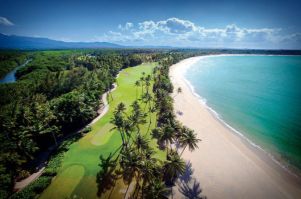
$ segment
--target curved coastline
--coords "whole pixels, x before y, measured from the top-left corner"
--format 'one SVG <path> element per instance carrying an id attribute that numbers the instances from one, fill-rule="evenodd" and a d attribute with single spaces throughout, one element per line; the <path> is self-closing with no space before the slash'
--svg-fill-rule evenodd
<path id="1" fill-rule="evenodd" d="M 293 175 L 301 180 L 301 174 L 300 169 L 296 168 L 295 166 L 290 164 L 285 160 L 281 159 L 280 157 L 278 158 L 274 155 L 266 150 L 261 146 L 256 143 L 249 138 L 242 132 L 236 129 L 226 122 L 220 115 L 220 114 L 207 104 L 207 99 L 203 97 L 195 91 L 195 89 L 193 85 L 185 78 L 185 74 L 189 68 L 193 66 L 194 64 L 202 59 L 209 57 L 233 56 L 296 56 L 294 55 L 266 55 L 246 54 L 222 54 L 218 55 L 214 55 L 200 56 L 194 58 L 198 58 L 197 61 L 192 64 L 186 66 L 185 70 L 183 73 L 183 79 L 189 88 L 193 95 L 199 99 L 200 103 L 206 107 L 218 121 L 222 123 L 225 127 L 229 128 L 231 131 L 239 136 L 250 145 L 261 152 L 262 152 L 266 155 L 279 166 L 292 175 Z"/>
<path id="2" fill-rule="evenodd" d="M 245 192 L 254 192 L 250 196 L 239 191 L 231 193 L 227 193 L 231 198 L 242 197 L 250 198 L 254 197 L 258 198 L 273 197 L 277 196 L 286 198 L 297 198 L 301 193 L 301 182 L 297 174 L 289 170 L 287 166 L 278 161 L 274 156 L 266 151 L 261 147 L 249 139 L 243 134 L 225 122 L 214 109 L 207 105 L 206 100 L 196 93 L 193 86 L 185 77 L 185 73 L 187 69 L 203 58 L 215 56 L 244 56 L 246 55 L 226 54 L 219 55 L 213 55 L 194 57 L 186 59 L 172 66 L 170 71 L 170 75 L 173 85 L 182 87 L 184 93 L 175 97 L 175 109 L 180 109 L 183 105 L 183 101 L 191 100 L 192 101 L 197 102 L 200 109 L 205 109 L 207 113 L 201 110 L 197 114 L 196 107 L 186 107 L 182 109 L 189 113 L 185 116 L 177 115 L 178 119 L 183 123 L 196 131 L 203 129 L 210 131 L 207 126 L 217 126 L 216 121 L 223 127 L 217 127 L 217 129 L 224 132 L 216 134 L 214 139 L 221 139 L 222 135 L 226 139 L 220 142 L 230 144 L 235 146 L 227 149 L 229 153 L 233 152 L 237 158 L 232 160 L 238 164 L 243 161 L 250 161 L 256 166 L 250 166 L 246 169 L 249 173 L 253 173 L 263 178 L 260 173 L 265 173 L 266 175 L 264 181 L 272 183 L 270 185 L 265 193 L 257 192 L 251 188 L 245 188 Z M 226 186 L 219 187 L 218 183 L 219 179 L 217 178 L 215 182 L 204 176 L 206 173 L 206 166 L 201 166 L 203 170 L 198 173 L 197 177 L 203 182 L 204 194 L 209 197 L 216 198 L 222 197 L 224 194 Z M 199 157 L 203 153 L 214 153 L 200 150 L 208 149 L 208 147 L 202 147 L 203 142 L 214 142 L 214 140 L 207 140 L 202 138 L 209 136 L 204 133 L 198 133 L 200 138 L 204 140 L 199 145 L 200 149 L 193 153 L 187 152 L 183 155 L 184 159 L 189 160 L 193 163 L 193 168 L 197 171 L 200 165 L 194 165 L 197 164 L 201 164 L 201 161 L 193 161 L 193 158 Z M 205 127 L 200 127 L 196 124 L 196 120 L 190 121 L 189 115 L 192 112 L 191 118 L 199 114 L 201 118 L 206 118 Z M 225 168 L 220 168 L 218 172 L 207 168 L 207 169 L 211 173 L 225 172 Z M 232 148 L 240 152 L 241 157 L 238 157 Z M 209 150 L 215 150 L 215 154 L 221 149 L 216 150 L 213 145 Z M 219 161 L 212 161 L 210 166 L 214 167 L 213 163 L 222 163 Z M 241 168 L 240 171 L 236 170 L 236 176 L 240 176 Z M 245 182 L 247 184 L 256 182 L 255 181 Z M 241 176 L 248 176 L 249 175 L 244 173 Z M 258 184 L 259 189 L 263 187 Z M 211 118 L 207 117 L 210 113 Z M 231 177 L 231 175 L 227 175 L 227 177 Z M 278 189 L 280 185 L 282 189 Z"/>

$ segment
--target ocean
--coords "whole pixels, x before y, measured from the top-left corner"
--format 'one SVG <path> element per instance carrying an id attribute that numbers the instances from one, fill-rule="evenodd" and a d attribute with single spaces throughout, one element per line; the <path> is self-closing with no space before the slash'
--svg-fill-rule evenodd
<path id="1" fill-rule="evenodd" d="M 209 109 L 213 111 L 218 119 L 219 119 L 247 140 L 254 146 L 259 148 L 267 153 L 278 163 L 286 167 L 290 165 L 301 169 L 301 63 L 301 56 L 230 55 L 228 56 L 206 56 L 186 70 L 185 77 L 193 88 L 194 92 L 205 102 Z"/>

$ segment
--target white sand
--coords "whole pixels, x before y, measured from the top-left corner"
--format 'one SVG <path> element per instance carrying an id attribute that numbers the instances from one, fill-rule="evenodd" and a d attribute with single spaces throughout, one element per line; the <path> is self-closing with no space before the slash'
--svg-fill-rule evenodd
<path id="1" fill-rule="evenodd" d="M 273 161 L 265 154 L 249 144 L 243 139 L 220 122 L 192 92 L 184 79 L 183 75 L 187 67 L 199 60 L 201 57 L 194 57 L 182 61 L 172 66 L 170 70 L 170 77 L 175 88 L 182 87 L 182 92 L 174 97 L 174 103 L 175 111 L 182 111 L 182 115 L 177 114 L 177 119 L 187 126 L 193 129 L 202 141 L 198 144 L 199 148 L 192 153 L 187 150 L 183 153 L 182 157 L 186 160 L 191 161 L 194 171 L 193 175 L 200 183 L 203 190 L 202 194 L 206 195 L 209 199 L 224 198 L 222 199 L 250 198 L 255 199 L 262 198 L 266 199 L 271 198 L 301 198 L 301 184 L 300 180 L 282 168 Z M 175 188 L 176 194 L 174 198 L 183 198 Z"/>

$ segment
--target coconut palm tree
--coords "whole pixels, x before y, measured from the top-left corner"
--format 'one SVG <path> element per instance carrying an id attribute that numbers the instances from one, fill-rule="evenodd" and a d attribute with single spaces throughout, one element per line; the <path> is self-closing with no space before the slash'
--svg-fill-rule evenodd
<path id="1" fill-rule="evenodd" d="M 145 80 L 146 92 L 149 93 L 149 88 L 151 84 L 151 76 L 149 75 L 145 77 Z"/>
<path id="2" fill-rule="evenodd" d="M 123 129 L 125 133 L 125 134 L 127 137 L 129 143 L 130 139 L 132 139 L 132 132 L 133 132 L 135 127 L 130 119 L 125 119 L 123 123 Z"/>
<path id="3" fill-rule="evenodd" d="M 136 89 L 136 101 L 138 97 L 138 87 L 140 87 L 140 81 L 138 79 L 135 83 Z"/>
<path id="4" fill-rule="evenodd" d="M 182 156 L 182 154 L 185 150 L 188 145 L 189 150 L 192 151 L 198 148 L 197 143 L 201 140 L 196 137 L 196 135 L 193 130 L 192 130 L 185 126 L 183 126 L 182 129 L 182 133 L 180 139 L 179 137 L 179 142 L 183 149 L 180 155 Z"/>
<path id="5" fill-rule="evenodd" d="M 171 148 L 171 145 L 173 142 L 175 138 L 175 134 L 176 135 L 174 130 L 175 129 L 170 126 L 165 126 L 163 129 L 161 137 L 159 138 L 164 144 L 166 148 L 168 154 L 168 148 L 172 149 Z"/>
<path id="6" fill-rule="evenodd" d="M 123 114 L 116 109 L 114 112 L 113 117 L 112 119 L 111 117 L 110 123 L 111 123 L 115 126 L 111 129 L 114 130 L 112 129 L 117 129 L 120 134 L 122 141 L 123 146 L 126 146 L 127 145 L 125 137 L 123 130 L 124 124 L 124 119 Z"/>
<path id="7" fill-rule="evenodd" d="M 167 199 L 169 194 L 170 194 L 170 189 L 168 189 L 164 183 L 164 182 L 161 181 L 161 179 L 155 178 L 149 185 L 144 188 L 144 195 L 146 199 Z"/>
<path id="8" fill-rule="evenodd" d="M 136 185 L 140 184 L 139 183 L 140 174 L 141 162 L 141 157 L 133 147 L 129 147 L 128 149 L 121 152 L 120 163 L 120 167 L 121 167 L 123 172 L 122 173 L 123 179 L 128 185 L 125 195 L 126 196 L 129 187 L 134 177 L 136 180 Z"/>
<path id="9" fill-rule="evenodd" d="M 158 141 L 161 137 L 163 132 L 163 129 L 160 127 L 155 127 L 157 128 L 153 129 L 151 134 L 153 138 L 158 139 Z"/>
<path id="10" fill-rule="evenodd" d="M 114 171 L 116 167 L 116 163 L 113 159 L 113 154 L 112 156 L 111 152 L 107 158 L 104 158 L 101 154 L 100 159 L 100 163 L 99 165 L 101 169 L 97 174 L 96 177 L 96 181 L 98 185 L 98 190 L 97 194 L 99 197 L 105 192 L 108 190 L 113 188 L 118 177 L 114 172 Z"/>
<path id="11" fill-rule="evenodd" d="M 145 112 L 145 110 L 148 104 L 149 105 L 150 104 L 152 99 L 153 99 L 150 93 L 146 92 L 148 93 L 143 94 L 141 98 L 142 102 L 145 103 L 144 110 Z"/>
<path id="12" fill-rule="evenodd" d="M 158 144 L 160 149 L 164 149 L 165 148 L 163 140 L 161 138 L 163 134 L 163 128 L 161 127 L 155 127 L 157 128 L 153 129 L 151 133 L 152 137 L 153 138 L 157 139 L 157 144 Z"/>
<path id="13" fill-rule="evenodd" d="M 148 140 L 145 136 L 141 136 L 139 133 L 134 141 L 134 144 L 136 148 L 140 154 L 144 151 L 146 151 L 149 147 L 149 138 Z"/>
<path id="14" fill-rule="evenodd" d="M 140 133 L 140 129 L 139 125 L 147 123 L 146 122 L 146 120 L 147 114 L 142 112 L 139 104 L 138 101 L 134 101 L 132 105 L 131 104 L 132 109 L 131 116 L 130 114 L 129 119 L 132 123 L 132 125 L 136 127 L 138 131 L 138 135 Z"/>
<path id="15" fill-rule="evenodd" d="M 161 176 L 160 171 L 159 165 L 157 163 L 157 159 L 151 157 L 151 156 L 143 159 L 141 166 L 141 175 L 142 185 L 141 190 L 142 188 L 142 194 L 141 198 L 145 198 L 144 195 L 145 187 L 153 181 L 156 177 Z"/>
<path id="16" fill-rule="evenodd" d="M 117 107 L 114 112 L 119 112 L 124 113 L 126 111 L 126 107 L 124 103 L 122 102 L 118 104 Z"/>
<path id="17" fill-rule="evenodd" d="M 163 170 L 164 168 L 164 173 L 165 177 L 168 177 L 165 179 L 171 180 L 171 182 L 175 182 L 173 181 L 179 176 L 177 175 L 182 175 L 185 171 L 186 166 L 185 162 L 181 158 L 175 151 L 171 151 L 167 156 L 167 160 L 164 163 Z"/>
<path id="18" fill-rule="evenodd" d="M 164 175 L 164 179 L 166 184 L 169 185 L 174 186 L 174 183 L 176 179 L 179 175 L 183 175 L 185 171 L 186 166 L 185 163 L 178 154 L 177 152 L 173 151 L 172 151 L 168 154 L 167 155 L 167 159 L 164 163 L 163 169 Z M 171 188 L 171 193 L 172 191 L 172 186 Z M 172 194 L 172 199 L 173 197 L 173 192 Z"/>
<path id="19" fill-rule="evenodd" d="M 140 77 L 140 81 L 139 79 L 142 91 L 143 94 L 143 88 L 144 84 L 143 86 L 144 82 L 144 77 Z"/>

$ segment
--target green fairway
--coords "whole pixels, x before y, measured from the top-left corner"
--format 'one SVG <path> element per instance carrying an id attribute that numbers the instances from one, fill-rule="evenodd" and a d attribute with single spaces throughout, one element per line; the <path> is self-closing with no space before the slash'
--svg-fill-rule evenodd
<path id="1" fill-rule="evenodd" d="M 109 105 L 109 110 L 105 116 L 92 125 L 92 131 L 70 146 L 70 150 L 66 152 L 63 160 L 61 169 L 48 188 L 42 193 L 41 198 L 62 198 L 73 197 L 75 196 L 81 198 L 96 198 L 97 188 L 96 175 L 100 168 L 98 165 L 100 155 L 108 156 L 110 152 L 114 152 L 122 143 L 119 133 L 115 130 L 111 130 L 114 126 L 109 122 L 118 103 L 123 102 L 129 110 L 130 105 L 136 98 L 136 88 L 134 85 L 135 81 L 141 77 L 141 73 L 145 71 L 146 75 L 150 74 L 156 63 L 149 63 L 147 64 L 143 64 L 136 67 L 128 68 L 122 71 L 117 79 L 117 89 L 112 92 L 113 101 L 110 96 L 108 97 Z M 122 180 L 118 180 L 111 197 L 113 198 L 124 195 L 122 194 L 124 186 Z M 163 151 L 158 150 L 156 155 L 162 160 L 165 156 Z M 146 133 L 149 123 L 140 128 L 142 133 Z M 148 116 L 155 122 L 155 114 Z M 156 141 L 152 139 L 151 143 L 154 147 L 156 145 Z M 154 129 L 155 123 L 153 122 L 150 127 Z M 141 88 L 138 88 L 138 95 L 141 91 Z M 107 196 L 106 192 L 103 196 Z"/>

